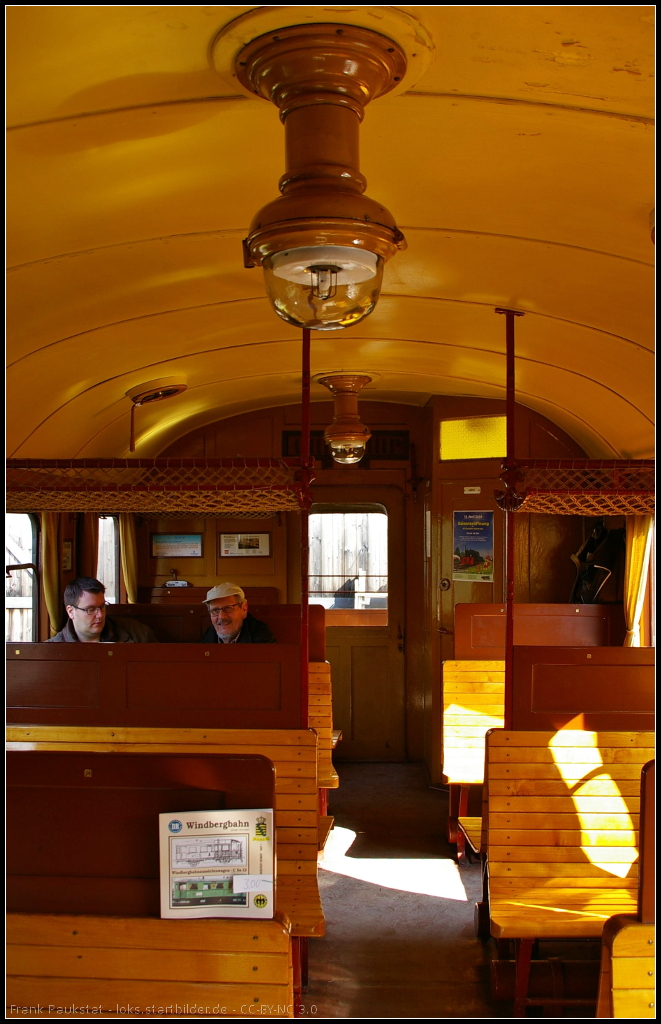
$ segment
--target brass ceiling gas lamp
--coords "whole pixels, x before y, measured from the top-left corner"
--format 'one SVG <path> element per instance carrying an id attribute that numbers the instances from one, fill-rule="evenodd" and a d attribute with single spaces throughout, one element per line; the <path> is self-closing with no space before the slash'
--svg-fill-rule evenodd
<path id="1" fill-rule="evenodd" d="M 280 181 L 281 196 L 263 207 L 254 218 L 243 244 L 245 267 L 263 266 L 267 293 L 278 315 L 297 327 L 330 331 L 357 323 L 374 309 L 380 293 L 384 263 L 407 244 L 388 209 L 364 195 L 366 180 L 359 170 L 359 127 L 367 103 L 396 87 L 406 72 L 407 60 L 399 44 L 373 31 L 353 25 L 323 24 L 300 24 L 264 34 L 245 45 L 235 57 L 234 71 L 243 88 L 276 104 L 285 127 L 286 170 Z"/>
<path id="2" fill-rule="evenodd" d="M 330 389 L 334 399 L 334 422 L 325 429 L 324 438 L 329 447 L 333 460 L 341 465 L 354 464 L 360 461 L 364 455 L 371 432 L 360 420 L 358 409 L 358 396 L 361 389 L 373 379 L 369 375 L 346 373 L 317 377 L 316 382 Z"/>

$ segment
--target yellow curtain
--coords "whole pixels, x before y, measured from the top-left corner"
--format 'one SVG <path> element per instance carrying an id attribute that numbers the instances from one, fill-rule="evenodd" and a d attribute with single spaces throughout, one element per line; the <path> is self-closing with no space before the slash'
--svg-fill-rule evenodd
<path id="1" fill-rule="evenodd" d="M 96 578 L 98 569 L 98 552 L 99 518 L 97 513 L 86 512 L 81 514 L 79 522 L 79 538 L 77 574 L 83 577 Z"/>
<path id="2" fill-rule="evenodd" d="M 626 554 L 624 608 L 627 632 L 623 646 L 640 647 L 640 622 L 647 580 L 651 547 L 653 523 L 653 516 L 649 515 L 628 516 L 626 522 Z"/>
<path id="3" fill-rule="evenodd" d="M 121 564 L 129 603 L 137 603 L 137 590 L 138 568 L 136 533 L 134 516 L 130 513 L 119 513 L 119 520 Z"/>
<path id="4" fill-rule="evenodd" d="M 42 578 L 45 601 L 50 623 L 50 636 L 55 635 L 61 627 L 63 619 L 63 608 L 59 585 L 59 548 L 58 543 L 59 521 L 59 512 L 41 512 L 41 558 Z"/>

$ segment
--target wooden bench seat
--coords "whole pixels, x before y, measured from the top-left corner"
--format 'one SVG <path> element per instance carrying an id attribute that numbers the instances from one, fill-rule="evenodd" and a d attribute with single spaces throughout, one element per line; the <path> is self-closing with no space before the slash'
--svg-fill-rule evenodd
<path id="1" fill-rule="evenodd" d="M 450 786 L 450 803 L 448 822 L 448 841 L 457 844 L 458 860 L 465 860 L 466 832 L 458 829 L 458 819 L 467 817 L 469 787 L 483 782 L 485 735 L 489 729 L 503 726 L 505 665 L 503 661 L 446 661 L 443 665 L 443 781 Z"/>
<path id="2" fill-rule="evenodd" d="M 651 761 L 643 767 L 641 778 L 640 845 L 638 903 L 636 915 L 616 915 L 609 919 L 604 928 L 602 939 L 601 969 L 596 1018 L 650 1019 L 656 1018 L 655 980 L 656 976 L 655 953 L 655 762 Z"/>
<path id="3" fill-rule="evenodd" d="M 317 880 L 318 826 L 317 735 L 313 730 L 147 729 L 136 728 L 27 726 L 9 728 L 7 761 L 10 781 L 17 789 L 8 817 L 8 909 L 15 914 L 29 913 L 35 920 L 58 912 L 109 920 L 133 914 L 134 920 L 151 922 L 156 929 L 150 941 L 157 942 L 158 926 L 188 924 L 158 920 L 159 895 L 157 847 L 143 840 L 114 838 L 99 842 L 88 836 L 92 858 L 98 849 L 99 867 L 86 866 L 74 877 L 60 866 L 54 866 L 46 844 L 30 844 L 29 828 L 25 828 L 25 785 L 33 785 L 34 800 L 41 808 L 45 800 L 61 832 L 59 852 L 61 861 L 69 834 L 75 843 L 76 830 L 70 819 L 79 813 L 77 800 L 72 802 L 70 778 L 82 778 L 92 755 L 103 757 L 104 772 L 115 771 L 123 755 L 131 759 L 131 773 L 136 769 L 136 755 L 153 755 L 143 761 L 153 794 L 154 763 L 165 760 L 166 777 L 180 778 L 180 766 L 187 758 L 196 761 L 195 780 L 201 780 L 192 791 L 204 810 L 205 791 L 217 798 L 217 788 L 228 789 L 226 807 L 274 806 L 276 835 L 276 865 L 275 896 L 279 925 L 289 936 L 294 1002 L 300 995 L 305 979 L 308 937 L 323 935 L 325 924 Z M 251 759 L 267 766 L 269 783 L 249 788 L 251 801 L 242 803 L 241 772 L 233 774 L 225 787 L 221 768 L 214 774 L 213 758 Z M 58 789 L 58 762 L 46 760 L 53 757 L 66 759 L 69 781 Z M 272 921 L 250 921 L 251 934 L 262 936 L 262 924 L 273 930 Z M 109 842 L 119 842 L 118 856 L 104 854 Z M 220 924 L 229 929 L 238 922 L 220 920 Z M 197 926 L 214 923 L 214 919 L 190 923 Z M 265 999 L 272 994 L 265 991 L 251 998 Z M 140 775 L 134 788 L 143 791 Z M 46 788 L 39 780 L 53 778 Z M 25 883 L 27 861 L 29 885 Z"/>
<path id="4" fill-rule="evenodd" d="M 44 1006 L 44 1012 L 29 1015 L 43 1017 L 148 1016 L 170 1018 L 195 1017 L 245 1017 L 247 1010 L 262 1017 L 294 1017 L 292 941 L 289 922 L 281 913 L 273 920 L 169 920 L 103 916 L 28 914 L 8 914 L 7 929 L 7 1017 L 25 1017 L 19 1007 Z"/>
<path id="5" fill-rule="evenodd" d="M 613 916 L 605 925 L 602 940 L 602 966 L 600 980 L 600 991 L 596 1016 L 601 1018 L 656 1019 L 655 979 L 656 975 L 655 948 L 655 924 L 643 924 L 634 914 Z"/>
<path id="6" fill-rule="evenodd" d="M 318 735 L 319 757 L 319 777 L 318 781 L 320 789 L 332 789 L 339 787 L 339 777 L 333 765 L 331 756 L 333 748 L 332 691 L 331 671 L 329 662 L 309 662 L 309 727 L 315 729 Z"/>
<path id="7" fill-rule="evenodd" d="M 562 730 L 555 732 L 519 732 L 494 729 L 487 734 L 486 781 L 488 796 L 487 842 L 490 930 L 495 939 L 516 939 L 517 957 L 515 1016 L 525 1016 L 532 945 L 537 939 L 599 938 L 606 920 L 616 914 L 636 912 L 638 875 L 639 780 L 641 769 L 653 752 L 653 733 Z"/>

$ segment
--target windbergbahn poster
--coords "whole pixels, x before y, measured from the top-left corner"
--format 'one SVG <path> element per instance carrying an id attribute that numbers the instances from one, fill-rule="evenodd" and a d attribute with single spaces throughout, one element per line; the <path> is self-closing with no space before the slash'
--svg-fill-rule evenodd
<path id="1" fill-rule="evenodd" d="M 219 917 L 274 918 L 274 850 L 272 809 L 251 809 L 247 810 L 178 812 L 159 814 L 161 918 L 200 918 Z"/>
<path id="2" fill-rule="evenodd" d="M 494 552 L 494 511 L 454 511 L 453 516 L 453 568 L 452 577 L 453 581 L 477 582 L 493 582 Z"/>

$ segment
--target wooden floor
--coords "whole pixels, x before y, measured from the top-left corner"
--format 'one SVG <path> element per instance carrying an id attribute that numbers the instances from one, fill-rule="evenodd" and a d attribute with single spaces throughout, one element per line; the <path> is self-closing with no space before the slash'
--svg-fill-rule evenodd
<path id="1" fill-rule="evenodd" d="M 423 764 L 339 763 L 340 788 L 331 794 L 329 811 L 346 845 L 350 831 L 357 834 L 344 859 L 333 858 L 333 871 L 321 864 L 320 885 L 327 926 L 325 938 L 310 940 L 310 988 L 304 999 L 306 1015 L 324 1018 L 496 1018 L 512 1016 L 512 1003 L 491 1001 L 488 968 L 496 946 L 475 939 L 473 927 L 473 903 L 481 897 L 479 865 L 455 866 L 454 849 L 446 843 L 447 793 L 429 788 Z M 575 959 L 598 958 L 598 943 L 571 943 L 571 951 L 551 943 L 548 954 Z M 405 888 L 425 888 L 420 879 L 430 873 L 439 877 L 438 890 L 449 895 L 425 895 Z M 384 863 L 394 861 L 392 881 L 388 879 Z M 529 1016 L 542 1016 L 539 1010 L 529 1010 Z M 429 870 L 420 861 L 436 862 Z M 376 881 L 365 880 L 374 870 Z M 564 1015 L 577 1017 L 575 1010 Z"/>

